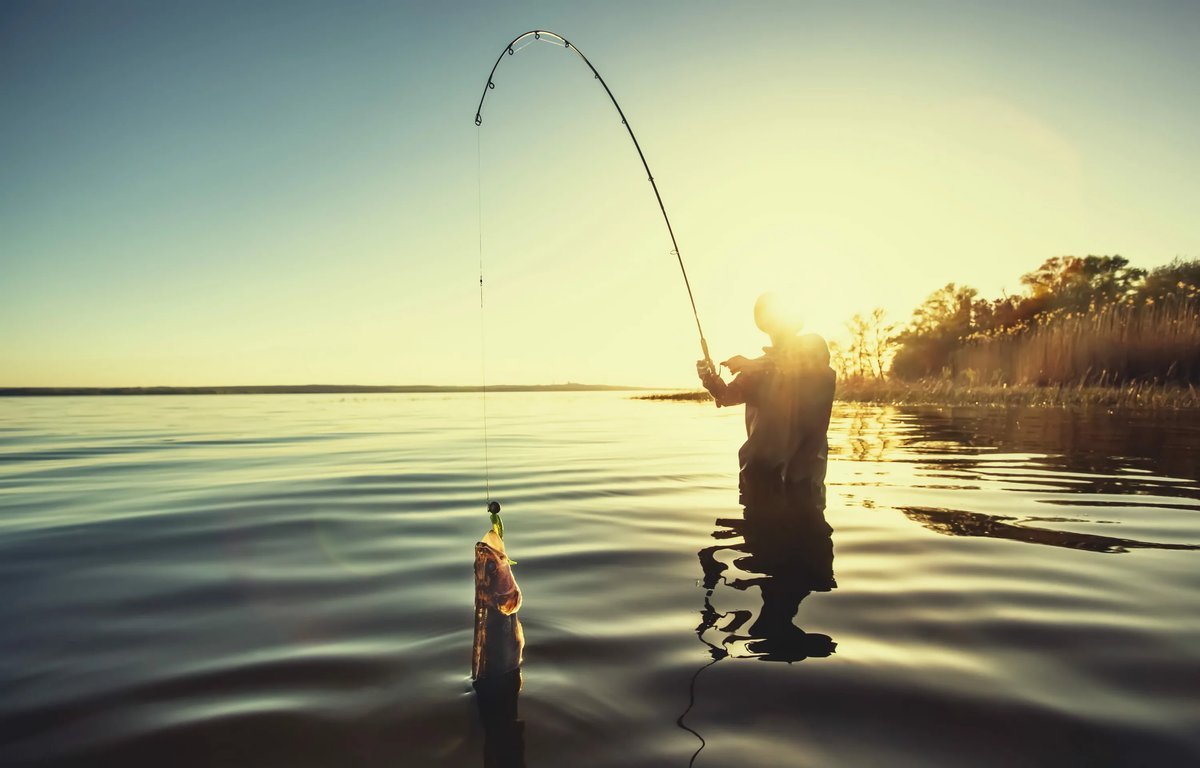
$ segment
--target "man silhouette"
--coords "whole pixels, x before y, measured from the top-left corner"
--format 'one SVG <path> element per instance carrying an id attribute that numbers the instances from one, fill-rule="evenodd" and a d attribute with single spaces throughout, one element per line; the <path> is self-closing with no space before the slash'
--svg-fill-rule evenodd
<path id="1" fill-rule="evenodd" d="M 835 386 L 835 375 L 829 364 L 829 351 L 825 340 L 816 334 L 799 335 L 801 324 L 794 314 L 788 312 L 774 293 L 760 296 L 755 305 L 754 314 L 756 326 L 770 337 L 771 345 L 763 348 L 763 355 L 755 359 L 736 356 L 722 363 L 735 374 L 735 378 L 727 384 L 706 360 L 697 362 L 697 371 L 704 386 L 714 397 L 717 407 L 745 404 L 747 439 L 739 451 L 740 468 L 756 475 L 775 476 L 794 490 L 806 485 L 813 493 L 820 492 L 819 506 L 824 506 L 824 477 L 828 454 L 827 433 Z"/>
<path id="2" fill-rule="evenodd" d="M 799 335 L 801 324 L 774 294 L 765 294 L 755 303 L 755 324 L 772 340 L 762 356 L 752 360 L 738 355 L 724 362 L 736 376 L 727 384 L 705 360 L 696 364 L 702 382 L 721 408 L 745 403 L 747 439 L 739 451 L 739 485 L 742 519 L 718 519 L 714 539 L 741 537 L 741 541 L 707 547 L 698 553 L 704 574 L 705 606 L 697 632 L 702 638 L 715 627 L 724 635 L 717 652 L 728 653 L 733 643 L 743 642 L 748 654 L 764 660 L 792 661 L 831 654 L 836 644 L 825 634 L 806 633 L 791 623 L 801 602 L 810 592 L 834 590 L 832 529 L 825 520 L 825 477 L 828 454 L 827 432 L 836 382 L 825 341 L 815 334 Z M 738 591 L 758 586 L 763 602 L 758 611 L 738 610 L 718 615 L 709 600 L 720 582 Z M 727 565 L 716 558 L 722 550 L 740 553 L 732 562 L 742 575 L 726 578 Z M 717 626 L 722 616 L 730 619 L 724 626 Z"/>

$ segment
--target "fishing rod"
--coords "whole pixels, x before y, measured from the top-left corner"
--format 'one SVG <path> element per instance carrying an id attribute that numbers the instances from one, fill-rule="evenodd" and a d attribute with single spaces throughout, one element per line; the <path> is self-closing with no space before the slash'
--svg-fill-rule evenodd
<path id="1" fill-rule="evenodd" d="M 511 56 L 528 45 L 540 41 L 544 41 L 574 51 L 593 73 L 595 79 L 599 81 L 616 109 L 637 151 L 653 189 L 673 246 L 672 254 L 676 256 L 685 282 L 705 361 L 712 367 L 712 362 L 705 337 L 702 330 L 693 294 L 675 236 L 659 190 L 642 149 L 622 109 L 607 84 L 596 69 L 580 49 L 558 34 L 545 30 L 531 30 L 516 37 L 501 52 L 491 70 L 481 96 L 475 117 L 476 126 L 482 126 L 482 110 L 484 101 L 489 91 L 496 87 L 493 78 L 501 60 L 507 55 Z M 531 37 L 532 41 L 514 49 L 521 41 Z"/>

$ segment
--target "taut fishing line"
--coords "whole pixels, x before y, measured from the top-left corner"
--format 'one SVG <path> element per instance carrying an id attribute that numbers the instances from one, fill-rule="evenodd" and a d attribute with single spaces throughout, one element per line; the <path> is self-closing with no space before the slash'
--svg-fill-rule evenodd
<path id="1" fill-rule="evenodd" d="M 524 33 L 513 39 L 502 51 L 491 69 L 480 99 L 475 116 L 475 126 L 482 126 L 482 108 L 488 92 L 495 88 L 494 75 L 505 55 L 511 55 L 538 41 L 545 42 L 571 50 L 582 60 L 602 86 L 616 109 L 637 151 L 653 189 L 673 247 L 671 252 L 677 258 L 686 287 L 697 329 L 704 358 L 711 366 L 711 359 L 698 315 L 694 298 L 676 239 L 659 190 L 644 154 L 628 120 L 608 85 L 580 49 L 558 34 L 545 30 L 533 30 Z M 533 39 L 523 45 L 518 45 L 529 38 Z"/>
<path id="2" fill-rule="evenodd" d="M 486 330 L 484 312 L 483 238 L 481 152 L 481 135 L 477 130 L 477 200 L 479 251 L 479 279 L 480 309 L 481 387 L 483 418 L 483 437 L 486 501 L 490 504 L 490 475 L 488 451 L 487 412 L 486 346 Z"/>
<path id="3" fill-rule="evenodd" d="M 475 114 L 475 126 L 482 127 L 482 108 L 488 92 L 495 89 L 494 75 L 500 63 L 506 55 L 511 56 L 528 46 L 540 41 L 574 51 L 601 84 L 616 110 L 634 145 L 651 185 L 668 231 L 672 246 L 671 254 L 676 256 L 687 291 L 704 358 L 711 369 L 712 363 L 679 247 L 662 198 L 645 156 L 628 120 L 608 85 L 582 51 L 560 35 L 546 30 L 531 30 L 516 37 L 501 51 L 489 74 Z M 486 396 L 486 344 L 484 314 L 483 245 L 481 147 L 480 131 L 477 131 L 477 163 L 480 295 L 482 378 L 485 487 L 493 529 L 503 539 L 503 523 L 500 518 L 500 504 L 490 499 L 490 479 L 488 461 L 488 442 Z M 722 652 L 693 675 L 690 688 L 690 700 L 688 708 L 677 720 L 677 725 L 695 735 L 702 742 L 692 757 L 689 765 L 693 764 L 705 744 L 703 737 L 683 722 L 695 703 L 695 684 L 700 672 L 725 656 L 721 648 Z"/>
<path id="4" fill-rule="evenodd" d="M 676 256 L 686 288 L 697 330 L 704 359 L 711 369 L 712 362 L 700 322 L 692 290 L 674 232 L 662 198 L 645 156 L 628 120 L 608 85 L 582 51 L 560 35 L 546 30 L 531 30 L 516 37 L 502 50 L 490 71 L 475 114 L 475 125 L 481 128 L 483 104 L 489 91 L 495 89 L 494 76 L 501 61 L 506 55 L 510 56 L 537 42 L 545 42 L 573 51 L 601 84 L 616 110 L 634 145 L 652 187 L 672 244 L 672 255 Z M 477 164 L 481 329 L 481 355 L 484 359 L 481 369 L 483 401 L 485 486 L 489 512 L 492 516 L 493 525 L 499 534 L 504 529 L 499 517 L 500 505 L 490 499 L 490 476 L 489 472 L 486 397 L 486 342 L 484 326 L 483 246 L 481 148 L 480 132 L 477 132 Z"/>

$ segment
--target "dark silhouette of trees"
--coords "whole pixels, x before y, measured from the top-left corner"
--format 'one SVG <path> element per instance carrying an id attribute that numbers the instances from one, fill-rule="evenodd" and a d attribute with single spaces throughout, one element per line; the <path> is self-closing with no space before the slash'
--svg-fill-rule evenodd
<path id="1" fill-rule="evenodd" d="M 1133 299 L 1140 284 L 1147 274 L 1145 270 L 1129 267 L 1127 259 L 1120 256 L 1050 257 L 1039 267 L 1021 277 L 1021 283 L 1026 286 L 1027 292 L 1025 313 L 1032 316 L 1050 310 L 1083 311 L 1124 302 Z"/>
<path id="2" fill-rule="evenodd" d="M 933 293 L 916 309 L 908 326 L 894 338 L 898 346 L 891 369 L 899 377 L 905 379 L 918 379 L 941 374 L 952 367 L 952 353 L 977 329 L 974 321 L 977 311 L 977 291 L 973 288 L 949 283 Z"/>
<path id="3" fill-rule="evenodd" d="M 844 348 L 839 345 L 830 345 L 833 364 L 840 380 L 855 379 L 884 380 L 895 345 L 895 326 L 887 321 L 885 310 L 877 307 L 867 316 L 857 313 L 845 324 L 849 334 L 849 344 Z"/>
<path id="4" fill-rule="evenodd" d="M 1200 260 L 1177 260 L 1149 271 L 1131 266 L 1125 256 L 1053 256 L 1020 278 L 1023 292 L 990 300 L 980 298 L 975 289 L 950 283 L 931 294 L 914 312 L 909 324 L 890 340 L 897 346 L 891 369 L 895 376 L 909 380 L 936 377 L 982 379 L 994 383 L 1112 383 L 1131 380 L 1188 381 L 1200 377 Z"/>
<path id="5" fill-rule="evenodd" d="M 1186 261 L 1178 258 L 1168 264 L 1151 269 L 1138 289 L 1137 296 L 1141 302 L 1151 304 L 1173 302 L 1197 302 L 1200 298 L 1200 260 Z"/>

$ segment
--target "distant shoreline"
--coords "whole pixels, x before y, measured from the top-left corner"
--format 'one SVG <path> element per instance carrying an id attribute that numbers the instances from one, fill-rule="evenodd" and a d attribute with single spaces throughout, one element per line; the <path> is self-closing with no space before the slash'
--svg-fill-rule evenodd
<path id="1" fill-rule="evenodd" d="M 523 392 L 651 391 L 655 388 L 618 385 L 596 385 L 569 383 L 545 385 L 492 385 L 485 387 L 477 385 L 461 386 L 419 385 L 383 386 L 361 385 L 273 385 L 251 386 L 198 386 L 194 387 L 168 386 L 142 387 L 0 387 L 0 397 L 93 396 L 182 395 L 316 394 L 410 394 L 435 393 Z"/>
<path id="2" fill-rule="evenodd" d="M 1149 383 L 1134 383 L 1121 386 L 1016 386 L 955 384 L 945 380 L 912 381 L 838 381 L 835 401 L 882 405 L 1084 407 L 1136 409 L 1190 410 L 1200 409 L 1200 389 Z M 706 391 L 677 391 L 636 395 L 635 399 L 658 401 L 697 402 L 711 402 L 712 398 Z"/>

